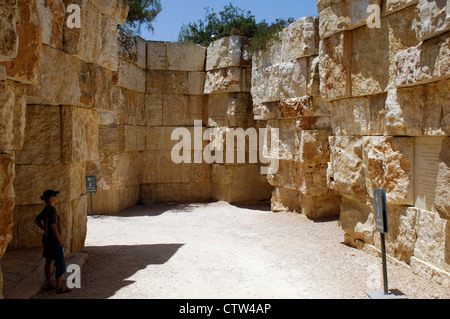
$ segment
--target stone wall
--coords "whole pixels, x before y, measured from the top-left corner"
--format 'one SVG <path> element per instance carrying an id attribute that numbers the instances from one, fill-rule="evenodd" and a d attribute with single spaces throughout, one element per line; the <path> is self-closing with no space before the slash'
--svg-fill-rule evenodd
<path id="1" fill-rule="evenodd" d="M 379 236 L 375 229 L 373 210 L 373 189 L 386 188 L 387 196 L 389 228 L 387 248 L 388 254 L 411 265 L 414 270 L 447 285 L 449 284 L 450 263 L 449 186 L 449 96 L 450 90 L 449 48 L 450 13 L 447 1 L 412 0 L 398 1 L 332 1 L 318 0 L 321 42 L 319 55 L 320 89 L 321 97 L 330 102 L 332 135 L 329 139 L 330 147 L 330 159 L 327 177 L 330 188 L 342 195 L 340 225 L 345 232 L 345 242 L 355 247 L 369 249 L 380 246 Z M 381 5 L 381 28 L 370 28 L 367 24 L 369 3 Z"/>

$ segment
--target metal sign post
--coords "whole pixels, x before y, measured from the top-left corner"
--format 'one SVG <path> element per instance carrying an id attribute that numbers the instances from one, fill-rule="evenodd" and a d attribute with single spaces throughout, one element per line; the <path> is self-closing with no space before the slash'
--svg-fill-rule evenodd
<path id="1" fill-rule="evenodd" d="M 382 263 L 383 273 L 383 282 L 384 292 L 366 292 L 372 299 L 407 299 L 404 295 L 398 291 L 389 291 L 388 286 L 387 261 L 386 257 L 386 253 L 385 234 L 389 232 L 388 227 L 387 209 L 386 198 L 386 193 L 384 189 L 374 189 L 374 207 L 376 222 L 376 230 L 380 232 L 381 246 Z"/>
<path id="2" fill-rule="evenodd" d="M 97 189 L 96 176 L 87 176 L 85 177 L 86 187 L 86 193 L 88 193 L 90 194 L 91 212 L 91 216 L 93 216 L 93 203 L 92 194 L 97 192 Z"/>

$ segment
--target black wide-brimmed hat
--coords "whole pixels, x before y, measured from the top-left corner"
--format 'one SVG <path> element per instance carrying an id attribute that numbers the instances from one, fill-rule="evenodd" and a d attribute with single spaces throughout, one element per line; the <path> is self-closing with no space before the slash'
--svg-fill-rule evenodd
<path id="1" fill-rule="evenodd" d="M 46 190 L 41 197 L 42 200 L 44 201 L 48 201 L 51 197 L 55 196 L 61 192 L 57 191 L 51 190 Z"/>

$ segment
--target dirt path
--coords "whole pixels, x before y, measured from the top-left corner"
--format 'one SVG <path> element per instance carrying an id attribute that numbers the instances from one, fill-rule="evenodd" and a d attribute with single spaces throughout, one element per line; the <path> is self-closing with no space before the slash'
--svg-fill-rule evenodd
<path id="1" fill-rule="evenodd" d="M 36 298 L 124 298 L 175 299 L 180 298 L 195 299 L 288 298 L 292 299 L 329 298 L 367 298 L 366 290 L 382 290 L 380 259 L 342 244 L 343 234 L 336 221 L 314 222 L 296 213 L 273 213 L 265 207 L 238 207 L 222 202 L 203 204 L 157 204 L 147 207 L 139 206 L 129 209 L 118 215 L 89 218 L 85 252 L 89 253 L 89 258 L 82 270 L 81 287 L 64 296 L 42 291 Z M 450 298 L 450 289 L 415 276 L 408 267 L 389 263 L 389 287 L 401 290 L 410 298 Z"/>

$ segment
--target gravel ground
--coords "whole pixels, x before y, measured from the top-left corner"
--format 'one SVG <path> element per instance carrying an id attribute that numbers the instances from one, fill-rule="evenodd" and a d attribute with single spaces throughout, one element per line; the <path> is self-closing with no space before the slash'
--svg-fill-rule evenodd
<path id="1" fill-rule="evenodd" d="M 366 291 L 382 290 L 381 259 L 350 247 L 342 243 L 344 235 L 336 220 L 313 222 L 296 213 L 272 213 L 266 206 L 250 207 L 239 207 L 222 202 L 192 204 L 155 204 L 147 207 L 137 206 L 115 215 L 89 217 L 85 252 L 89 254 L 88 261 L 82 269 L 81 289 L 74 289 L 69 294 L 59 295 L 49 292 L 41 292 L 35 297 L 45 299 L 91 299 L 117 298 L 126 299 L 266 299 L 368 299 Z M 450 289 L 414 275 L 411 269 L 405 265 L 388 263 L 389 288 L 401 290 L 409 299 L 450 298 Z"/>

